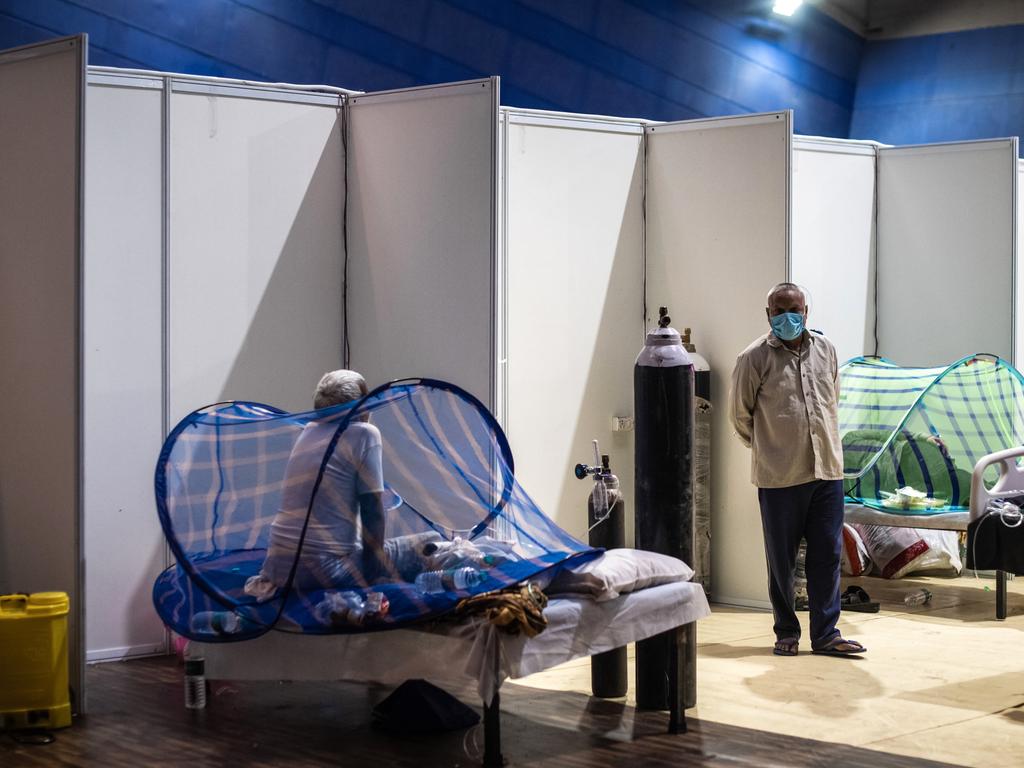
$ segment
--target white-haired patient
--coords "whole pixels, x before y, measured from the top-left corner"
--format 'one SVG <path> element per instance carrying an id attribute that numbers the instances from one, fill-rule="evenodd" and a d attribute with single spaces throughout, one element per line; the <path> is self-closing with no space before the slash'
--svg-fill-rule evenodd
<path id="1" fill-rule="evenodd" d="M 286 468 L 280 507 L 271 524 L 268 552 L 259 575 L 249 578 L 244 591 L 264 601 L 285 585 L 295 564 L 294 586 L 305 589 L 367 586 L 393 568 L 384 538 L 385 522 L 383 503 L 382 450 L 381 433 L 364 415 L 352 420 L 338 437 L 338 441 L 324 469 L 324 475 L 310 510 L 309 502 L 325 452 L 338 426 L 337 419 L 309 422 L 295 442 Z M 368 393 L 364 378 L 355 371 L 337 370 L 324 374 L 314 393 L 314 406 L 317 410 L 357 400 Z M 296 566 L 294 556 L 302 539 L 302 553 Z M 303 537 L 308 512 L 310 518 Z"/>

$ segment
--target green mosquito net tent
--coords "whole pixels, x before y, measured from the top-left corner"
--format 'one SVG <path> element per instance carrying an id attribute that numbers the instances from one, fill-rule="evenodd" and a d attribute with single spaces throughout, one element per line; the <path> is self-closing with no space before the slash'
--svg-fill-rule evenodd
<path id="1" fill-rule="evenodd" d="M 853 358 L 840 368 L 839 426 L 843 445 L 846 496 L 871 508 L 902 514 L 929 514 L 967 510 L 969 503 L 971 476 L 975 464 L 986 454 L 1024 444 L 1024 378 L 1012 365 L 994 355 L 975 354 L 940 368 L 904 368 L 882 358 Z M 995 481 L 995 468 L 987 482 Z"/>

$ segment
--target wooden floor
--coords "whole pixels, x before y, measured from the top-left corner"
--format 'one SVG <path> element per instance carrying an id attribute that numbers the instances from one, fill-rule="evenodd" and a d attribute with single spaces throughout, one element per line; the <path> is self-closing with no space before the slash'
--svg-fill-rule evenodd
<path id="1" fill-rule="evenodd" d="M 770 766 L 864 768 L 960 765 L 1024 767 L 1024 578 L 1011 583 L 1009 621 L 992 622 L 993 596 L 984 582 L 928 580 L 892 584 L 871 579 L 860 582 L 884 603 L 881 614 L 843 614 L 842 631 L 865 642 L 870 652 L 864 660 L 771 656 L 770 614 L 716 606 L 712 617 L 700 623 L 698 708 L 689 711 L 689 734 L 666 735 L 666 714 L 634 711 L 631 701 L 603 701 L 589 697 L 589 665 L 584 659 L 502 687 L 503 752 L 513 766 L 630 766 Z M 214 683 L 208 708 L 196 713 L 183 709 L 181 667 L 173 657 L 89 666 L 89 713 L 47 745 L 25 745 L 0 732 L 0 766 L 357 766 L 479 766 L 483 734 L 480 726 L 456 733 L 397 737 L 373 728 L 369 709 L 389 692 L 385 689 L 342 683 Z M 908 612 L 899 600 L 907 590 L 925 584 L 935 593 L 932 606 Z M 452 691 L 468 704 L 477 705 L 473 690 Z"/>
<path id="2" fill-rule="evenodd" d="M 345 683 L 215 683 L 208 709 L 194 713 L 183 709 L 181 671 L 173 657 L 92 666 L 88 670 L 90 714 L 58 734 L 50 745 L 21 745 L 9 734 L 0 737 L 0 765 L 5 766 L 215 766 L 476 766 L 482 753 L 482 727 L 440 735 L 397 737 L 371 727 L 370 708 L 388 691 Z M 596 700 L 582 694 L 507 686 L 502 694 L 504 753 L 512 766 L 732 766 L 841 766 L 848 768 L 895 766 L 914 768 L 943 765 L 910 758 L 887 757 L 865 750 L 692 719 L 690 733 L 673 737 L 665 733 L 667 718 L 663 713 L 637 713 L 624 703 Z M 458 692 L 466 703 L 475 701 L 470 690 Z"/>

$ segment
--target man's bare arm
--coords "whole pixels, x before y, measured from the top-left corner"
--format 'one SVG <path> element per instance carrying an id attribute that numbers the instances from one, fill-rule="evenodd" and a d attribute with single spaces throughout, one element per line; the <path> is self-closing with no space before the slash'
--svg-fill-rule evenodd
<path id="1" fill-rule="evenodd" d="M 383 504 L 383 493 L 378 491 L 358 495 L 358 499 L 362 528 L 363 575 L 368 583 L 387 574 L 389 569 L 384 549 L 385 531 L 385 512 Z"/>

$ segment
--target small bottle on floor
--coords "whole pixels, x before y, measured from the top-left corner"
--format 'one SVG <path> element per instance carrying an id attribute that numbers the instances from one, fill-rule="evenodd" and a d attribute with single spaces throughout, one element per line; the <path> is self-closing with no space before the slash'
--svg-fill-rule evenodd
<path id="1" fill-rule="evenodd" d="M 932 596 L 931 592 L 926 589 L 920 589 L 906 595 L 904 602 L 907 607 L 914 607 L 929 604 Z"/>
<path id="2" fill-rule="evenodd" d="M 185 693 L 185 708 L 190 709 L 204 709 L 206 705 L 206 683 L 203 658 L 190 658 L 185 660 L 185 675 L 184 679 Z"/>

